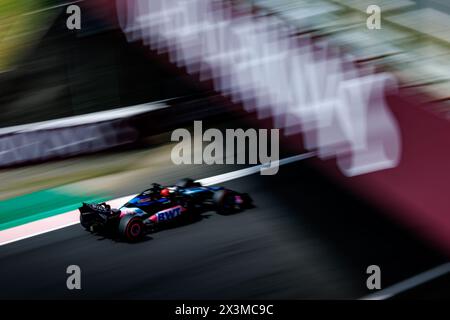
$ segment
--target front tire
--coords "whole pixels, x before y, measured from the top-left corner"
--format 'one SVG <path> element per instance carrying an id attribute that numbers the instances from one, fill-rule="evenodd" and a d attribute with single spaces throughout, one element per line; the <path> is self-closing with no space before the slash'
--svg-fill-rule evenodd
<path id="1" fill-rule="evenodd" d="M 119 233 L 122 238 L 126 240 L 131 242 L 135 242 L 143 238 L 145 234 L 145 226 L 141 218 L 130 215 L 126 215 L 120 220 L 119 227 Z"/>
<path id="2" fill-rule="evenodd" d="M 218 213 L 224 215 L 232 214 L 232 213 L 236 212 L 236 209 L 235 196 L 231 191 L 227 190 L 223 189 L 225 190 L 220 190 L 215 193 L 213 197 L 213 201 L 216 207 L 217 214 Z"/>

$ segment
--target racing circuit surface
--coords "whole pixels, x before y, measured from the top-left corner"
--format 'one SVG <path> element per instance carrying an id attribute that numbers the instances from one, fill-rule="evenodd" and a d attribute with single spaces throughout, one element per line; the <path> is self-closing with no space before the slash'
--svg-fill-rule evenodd
<path id="1" fill-rule="evenodd" d="M 305 161 L 282 166 L 276 176 L 263 176 L 256 174 L 226 182 L 224 186 L 242 192 L 247 192 L 253 197 L 256 207 L 241 213 L 229 216 L 220 216 L 213 212 L 205 212 L 202 219 L 194 223 L 162 231 L 148 236 L 145 241 L 134 244 L 120 242 L 91 235 L 76 225 L 6 245 L 0 248 L 0 298 L 59 299 L 81 298 L 126 299 L 133 298 L 160 299 L 357 299 L 371 293 L 366 287 L 366 268 L 373 264 L 380 265 L 382 286 L 384 288 L 448 261 L 446 257 L 442 256 L 388 218 L 387 214 L 377 211 L 333 183 L 314 169 Z M 69 291 L 66 287 L 66 267 L 73 264 L 80 265 L 82 273 L 82 290 Z M 180 176 L 173 176 L 170 181 L 157 181 L 161 183 L 173 183 Z"/>

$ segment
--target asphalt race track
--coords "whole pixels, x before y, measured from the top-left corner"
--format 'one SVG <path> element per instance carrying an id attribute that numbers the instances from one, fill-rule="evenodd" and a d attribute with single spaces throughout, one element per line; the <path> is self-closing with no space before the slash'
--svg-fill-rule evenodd
<path id="1" fill-rule="evenodd" d="M 366 267 L 373 264 L 381 267 L 383 288 L 443 263 L 448 260 L 407 231 L 388 219 L 389 215 L 372 208 L 334 184 L 310 167 L 307 161 L 281 167 L 277 176 L 252 175 L 224 183 L 226 187 L 249 193 L 254 199 L 256 207 L 241 213 L 229 216 L 221 216 L 209 211 L 197 222 L 153 234 L 140 243 L 129 244 L 89 234 L 77 225 L 48 233 L 0 247 L 0 299 L 28 298 L 33 299 L 62 299 L 79 298 L 126 299 L 133 298 L 156 299 L 323 299 L 356 299 L 371 293 L 366 287 Z M 82 272 L 82 290 L 69 291 L 66 287 L 66 267 L 73 264 L 80 265 Z"/>

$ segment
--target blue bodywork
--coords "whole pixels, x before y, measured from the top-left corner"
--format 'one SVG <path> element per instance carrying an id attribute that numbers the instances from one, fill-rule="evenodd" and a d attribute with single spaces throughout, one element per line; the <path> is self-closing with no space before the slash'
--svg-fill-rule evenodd
<path id="1" fill-rule="evenodd" d="M 182 192 L 179 192 L 186 195 L 190 195 L 202 193 L 208 193 L 208 195 L 211 191 L 213 192 L 224 189 L 223 187 L 205 187 L 201 186 L 203 187 L 196 187 L 186 188 L 180 191 Z"/>
<path id="2" fill-rule="evenodd" d="M 151 214 L 163 209 L 169 207 L 174 204 L 172 200 L 168 198 L 164 198 L 158 197 L 153 194 L 147 190 L 138 195 L 125 204 L 125 205 L 119 209 L 130 208 L 136 208 L 135 213 L 141 215 L 146 213 Z M 195 187 L 183 188 L 178 190 L 179 194 L 196 199 L 205 199 L 212 196 L 214 192 L 224 189 L 223 187 L 205 187 Z"/>

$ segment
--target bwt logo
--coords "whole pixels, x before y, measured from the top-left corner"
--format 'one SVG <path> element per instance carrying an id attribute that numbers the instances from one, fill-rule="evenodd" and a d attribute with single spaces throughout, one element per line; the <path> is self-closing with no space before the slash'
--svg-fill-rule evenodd
<path id="1" fill-rule="evenodd" d="M 158 221 L 163 221 L 170 220 L 180 215 L 181 211 L 181 207 L 179 206 L 165 211 L 162 211 L 158 213 L 157 214 Z"/>
<path id="2" fill-rule="evenodd" d="M 194 139 L 191 134 L 187 129 L 176 129 L 171 136 L 171 141 L 180 142 L 173 147 L 171 154 L 172 162 L 177 165 L 184 164 L 236 164 L 255 164 L 259 163 L 264 164 L 260 171 L 261 175 L 273 175 L 278 172 L 279 162 L 279 129 L 274 129 L 270 130 L 270 157 L 268 153 L 268 129 L 248 129 L 245 131 L 242 129 L 226 129 L 225 138 L 219 129 L 209 129 L 204 132 L 202 130 L 202 121 L 194 121 Z M 207 146 L 203 149 L 203 142 L 209 142 Z M 246 155 L 248 155 L 248 163 L 246 160 Z"/>

